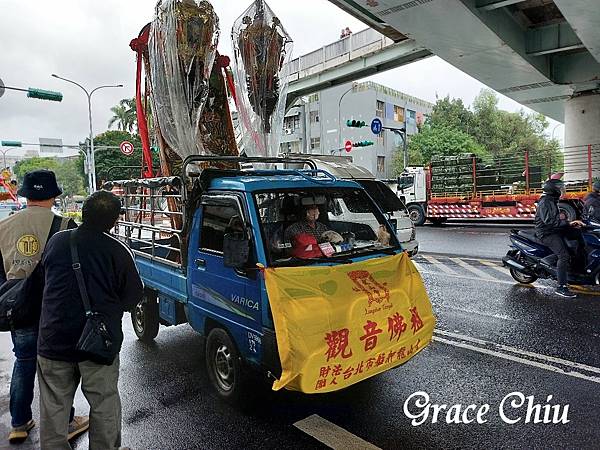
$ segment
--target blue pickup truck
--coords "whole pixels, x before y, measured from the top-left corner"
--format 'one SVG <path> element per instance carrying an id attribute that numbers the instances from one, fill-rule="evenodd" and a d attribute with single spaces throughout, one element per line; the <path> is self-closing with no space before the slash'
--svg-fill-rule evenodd
<path id="1" fill-rule="evenodd" d="M 104 187 L 121 195 L 125 213 L 115 229 L 116 234 L 127 243 L 136 255 L 136 262 L 145 285 L 145 297 L 131 314 L 134 330 L 139 339 L 148 343 L 156 337 L 160 325 L 190 324 L 193 329 L 206 337 L 206 362 L 209 378 L 218 393 L 226 399 L 237 400 L 242 394 L 248 369 L 255 369 L 268 376 L 278 377 L 281 371 L 273 320 L 261 267 L 307 266 L 323 264 L 332 265 L 391 255 L 402 251 L 395 232 L 381 210 L 357 182 L 340 180 L 303 158 L 306 169 L 255 170 L 217 169 L 206 167 L 243 162 L 256 163 L 273 163 L 272 159 L 225 157 L 190 157 L 184 163 L 182 177 L 108 182 Z M 319 228 L 328 230 L 334 239 L 321 252 L 316 247 L 309 250 L 311 235 L 302 228 L 303 212 L 308 208 L 318 208 Z M 347 210 L 371 216 L 367 224 L 348 221 Z M 293 231 L 305 231 L 300 237 L 291 235 Z M 287 158 L 286 163 L 299 161 Z"/>

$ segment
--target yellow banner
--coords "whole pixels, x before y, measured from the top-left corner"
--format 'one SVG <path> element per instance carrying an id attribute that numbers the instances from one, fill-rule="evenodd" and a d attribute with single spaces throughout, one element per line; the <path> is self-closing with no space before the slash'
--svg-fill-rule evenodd
<path id="1" fill-rule="evenodd" d="M 406 362 L 430 342 L 435 324 L 432 308 L 420 275 L 406 254 L 402 254 L 367 260 L 362 262 L 329 266 L 265 268 L 265 281 L 273 316 L 282 370 L 281 378 L 273 384 L 274 391 L 283 388 L 309 393 L 335 391 Z"/>

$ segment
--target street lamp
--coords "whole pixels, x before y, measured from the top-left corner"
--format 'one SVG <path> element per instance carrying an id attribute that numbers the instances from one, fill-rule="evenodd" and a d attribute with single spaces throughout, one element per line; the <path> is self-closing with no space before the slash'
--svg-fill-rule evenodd
<path id="1" fill-rule="evenodd" d="M 92 119 L 91 98 L 94 92 L 103 88 L 112 88 L 123 87 L 123 84 L 113 85 L 101 85 L 89 91 L 78 83 L 72 80 L 59 76 L 55 74 L 51 74 L 51 76 L 73 84 L 77 86 L 83 90 L 87 96 L 88 104 L 89 128 L 89 133 L 90 145 L 88 155 L 88 181 L 90 194 L 96 190 L 96 182 L 95 165 L 93 136 Z"/>
<path id="2" fill-rule="evenodd" d="M 4 153 L 3 154 L 3 169 L 7 167 L 6 160 L 6 153 L 13 149 L 12 146 L 11 148 L 3 149 L 0 148 L 0 152 Z"/>

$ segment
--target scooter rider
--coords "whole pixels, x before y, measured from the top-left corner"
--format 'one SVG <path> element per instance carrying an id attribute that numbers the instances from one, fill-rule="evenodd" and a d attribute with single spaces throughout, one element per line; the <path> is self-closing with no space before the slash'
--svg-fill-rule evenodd
<path id="1" fill-rule="evenodd" d="M 592 192 L 586 195 L 584 199 L 584 206 L 583 217 L 587 219 L 592 219 L 600 222 L 600 181 L 595 181 L 592 186 Z"/>
<path id="2" fill-rule="evenodd" d="M 570 257 L 568 249 L 564 241 L 565 238 L 581 241 L 581 236 L 579 232 L 576 228 L 583 226 L 583 222 L 576 220 L 570 222 L 561 218 L 558 206 L 558 202 L 564 190 L 564 183 L 555 175 L 543 185 L 543 193 L 538 203 L 535 218 L 535 228 L 536 236 L 558 256 L 557 271 L 558 287 L 555 292 L 558 295 L 568 298 L 573 298 L 577 296 L 569 289 L 567 283 L 567 275 L 570 264 Z"/>

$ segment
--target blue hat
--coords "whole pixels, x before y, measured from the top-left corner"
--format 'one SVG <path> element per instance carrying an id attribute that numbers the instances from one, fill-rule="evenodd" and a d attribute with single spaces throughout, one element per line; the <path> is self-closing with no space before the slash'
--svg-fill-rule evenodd
<path id="1" fill-rule="evenodd" d="M 58 187 L 55 175 L 53 171 L 45 170 L 36 170 L 25 174 L 23 183 L 21 187 L 17 192 L 18 195 L 31 200 L 46 200 L 55 198 L 62 194 L 62 190 Z"/>

